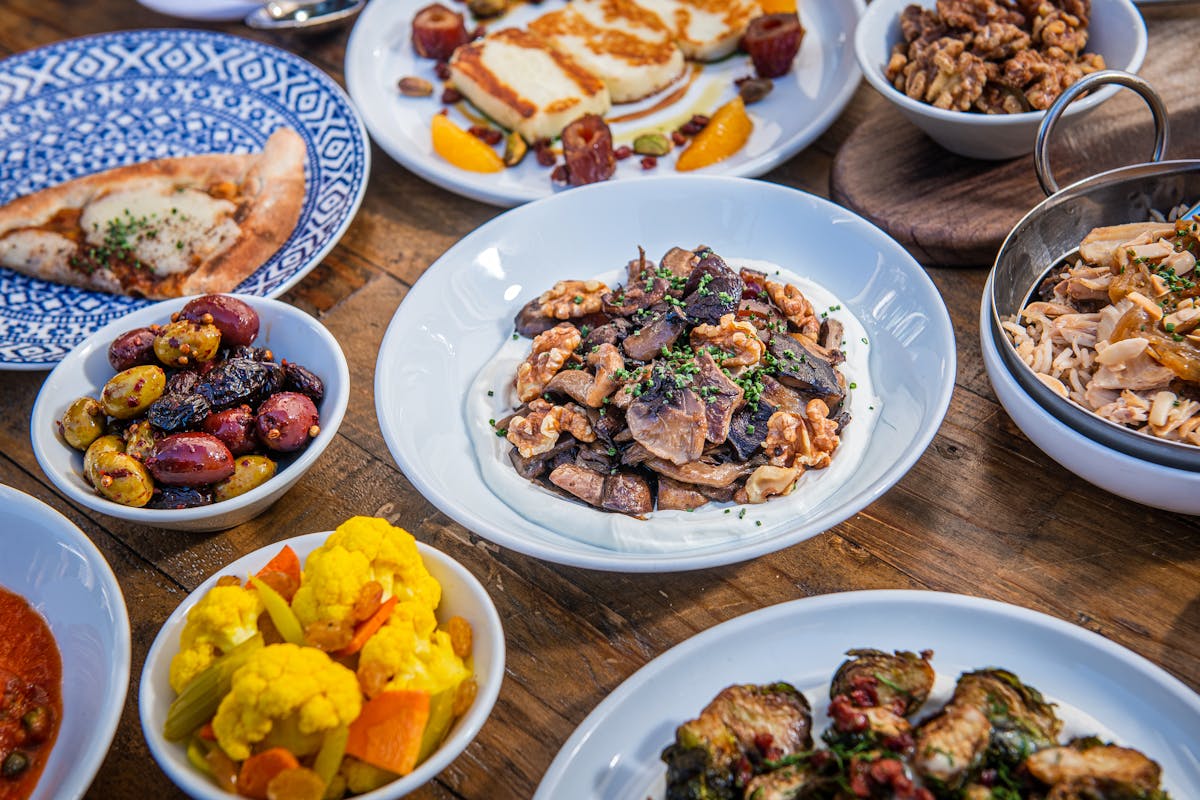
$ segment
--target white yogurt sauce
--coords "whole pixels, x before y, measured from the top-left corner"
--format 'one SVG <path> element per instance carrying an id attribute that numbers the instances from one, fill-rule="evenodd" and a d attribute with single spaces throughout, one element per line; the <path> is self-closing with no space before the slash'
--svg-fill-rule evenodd
<path id="1" fill-rule="evenodd" d="M 517 474 L 507 454 L 512 446 L 488 421 L 504 418 L 520 405 L 513 384 L 517 368 L 531 352 L 529 339 L 508 339 L 475 378 L 465 403 L 466 423 L 484 482 L 496 496 L 522 516 L 564 536 L 596 546 L 623 552 L 669 553 L 717 545 L 736 540 L 768 536 L 798 524 L 810 512 L 834 495 L 861 464 L 882 406 L 874 390 L 869 367 L 869 342 L 865 328 L 831 292 L 815 283 L 765 261 L 732 258 L 725 261 L 732 269 L 746 268 L 765 272 L 771 279 L 797 285 L 818 315 L 823 312 L 843 323 L 846 360 L 839 367 L 847 382 L 847 409 L 852 417 L 828 468 L 804 471 L 791 495 L 751 506 L 711 502 L 693 511 L 657 510 L 643 519 L 597 509 L 568 500 Z M 611 287 L 624 280 L 624 270 L 615 270 L 597 277 Z"/>

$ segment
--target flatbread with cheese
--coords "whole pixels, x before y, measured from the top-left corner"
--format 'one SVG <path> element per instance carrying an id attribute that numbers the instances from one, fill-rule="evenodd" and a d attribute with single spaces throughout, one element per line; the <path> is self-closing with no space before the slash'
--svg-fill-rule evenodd
<path id="1" fill-rule="evenodd" d="M 26 275 L 88 289 L 158 299 L 194 294 L 231 291 L 275 253 L 290 236 L 298 220 L 305 193 L 305 144 L 297 132 L 283 127 L 272 134 L 261 152 L 250 154 L 210 154 L 156 160 L 125 166 L 86 176 L 20 198 L 0 208 L 0 265 Z"/>

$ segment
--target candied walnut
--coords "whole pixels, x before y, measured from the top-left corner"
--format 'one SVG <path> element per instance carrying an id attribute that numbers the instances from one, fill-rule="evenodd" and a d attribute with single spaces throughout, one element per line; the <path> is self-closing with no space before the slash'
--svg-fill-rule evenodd
<path id="1" fill-rule="evenodd" d="M 1005 114 L 1022 113 L 1030 110 L 1029 104 L 1022 91 L 1001 84 L 989 81 L 980 97 L 975 104 L 975 109 L 988 114 Z"/>
<path id="2" fill-rule="evenodd" d="M 767 280 L 765 284 L 768 294 L 776 306 L 800 332 L 815 340 L 819 336 L 820 326 L 820 321 L 815 315 L 811 304 L 804 296 L 798 288 L 791 284 L 783 284 Z"/>
<path id="3" fill-rule="evenodd" d="M 559 320 L 576 319 L 601 311 L 603 305 L 602 296 L 609 291 L 608 287 L 601 281 L 564 280 L 558 282 L 549 290 L 541 295 L 538 299 L 543 315 Z"/>
<path id="4" fill-rule="evenodd" d="M 718 325 L 697 325 L 690 334 L 690 343 L 695 350 L 707 347 L 716 347 L 724 354 L 719 360 L 723 367 L 750 366 L 758 363 L 765 351 L 765 346 L 757 334 L 757 330 L 752 322 L 740 320 L 733 314 L 725 314 L 720 319 Z"/>
<path id="5" fill-rule="evenodd" d="M 905 67 L 905 92 L 909 97 L 929 103 L 939 108 L 963 111 L 969 110 L 982 93 L 986 80 L 986 70 L 983 60 L 974 54 L 965 51 L 966 44 L 961 40 L 944 38 L 932 44 Z"/>
<path id="6" fill-rule="evenodd" d="M 518 367 L 515 382 L 519 399 L 523 402 L 527 402 L 539 396 L 553 376 L 561 370 L 581 342 L 581 335 L 579 330 L 569 323 L 564 323 L 537 335 L 533 341 L 532 351 L 525 361 Z"/>
<path id="7" fill-rule="evenodd" d="M 542 399 L 535 399 L 529 405 L 529 413 L 524 416 L 518 415 L 509 420 L 506 439 L 515 446 L 522 457 L 528 458 L 548 452 L 556 444 L 561 433 L 566 432 L 581 442 L 591 442 L 596 440 L 595 433 L 584 411 L 573 404 L 555 406 Z"/>
<path id="8" fill-rule="evenodd" d="M 1002 61 L 1011 57 L 1016 53 L 1029 48 L 1031 44 L 1031 36 L 1019 27 L 1010 23 L 1000 22 L 992 22 L 977 31 L 971 43 L 971 51 L 987 61 Z"/>
<path id="9" fill-rule="evenodd" d="M 1048 109 L 1061 94 L 1065 90 L 1082 77 L 1083 73 L 1077 65 L 1058 62 L 1047 61 L 1040 75 L 1025 90 L 1025 95 L 1030 105 L 1035 109 L 1042 110 Z"/>
<path id="10" fill-rule="evenodd" d="M 941 38 L 948 32 L 946 26 L 941 20 L 935 11 L 914 4 L 910 4 L 902 10 L 900 17 L 900 24 L 902 35 L 906 43 L 920 42 L 926 44 Z"/>
<path id="11" fill-rule="evenodd" d="M 903 91 L 903 71 L 908 62 L 908 48 L 905 44 L 899 43 L 894 46 L 888 63 L 885 69 L 885 78 L 899 90 Z"/>
<path id="12" fill-rule="evenodd" d="M 786 496 L 792 492 L 803 469 L 799 465 L 788 467 L 769 465 L 763 465 L 754 470 L 744 487 L 735 493 L 735 502 L 756 504 L 762 503 L 775 496 Z"/>
<path id="13" fill-rule="evenodd" d="M 936 6 L 938 14 L 943 22 L 950 27 L 977 32 L 992 22 L 1002 22 L 1017 25 L 1025 24 L 1025 16 L 1010 3 L 1003 0 L 937 0 Z"/>
<path id="14" fill-rule="evenodd" d="M 1081 52 L 1087 44 L 1088 32 L 1085 25 L 1080 18 L 1064 11 L 1053 7 L 1048 3 L 1043 3 L 1033 21 L 1032 28 L 1033 41 L 1046 48 L 1057 48 L 1072 56 Z"/>
<path id="15" fill-rule="evenodd" d="M 831 454 L 840 444 L 835 421 L 828 419 L 829 407 L 821 400 L 815 399 L 806 404 L 804 416 L 787 411 L 776 411 L 768 421 L 768 434 L 762 445 L 770 464 L 780 467 L 800 465 L 818 469 L 827 467 L 831 461 Z"/>

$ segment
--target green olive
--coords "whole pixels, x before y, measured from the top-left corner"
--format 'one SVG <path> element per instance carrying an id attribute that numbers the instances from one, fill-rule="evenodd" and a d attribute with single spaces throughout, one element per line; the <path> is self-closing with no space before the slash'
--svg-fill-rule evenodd
<path id="1" fill-rule="evenodd" d="M 164 326 L 154 340 L 153 346 L 155 354 L 162 363 L 174 367 L 210 361 L 215 357 L 220 347 L 221 337 L 219 329 L 214 325 L 179 319 Z"/>
<path id="2" fill-rule="evenodd" d="M 250 491 L 264 483 L 275 475 L 277 467 L 275 462 L 265 456 L 257 455 L 248 455 L 235 458 L 235 471 L 231 476 L 213 485 L 215 501 L 227 500 Z"/>
<path id="3" fill-rule="evenodd" d="M 124 434 L 125 444 L 125 452 L 143 462 L 153 454 L 161 433 L 149 421 L 143 420 L 129 426 Z"/>
<path id="4" fill-rule="evenodd" d="M 120 419 L 128 419 L 138 416 L 163 394 L 166 378 L 163 369 L 155 365 L 146 365 L 134 367 L 119 373 L 109 380 L 103 389 L 100 400 L 105 411 L 111 416 Z"/>
<path id="5" fill-rule="evenodd" d="M 111 434 L 98 437 L 88 448 L 84 457 L 84 475 L 88 482 L 94 486 L 98 485 L 99 476 L 96 472 L 96 460 L 101 453 L 110 452 L 124 453 L 125 447 L 125 441 L 119 436 Z"/>
<path id="6" fill-rule="evenodd" d="M 98 401 L 89 397 L 82 397 L 72 402 L 59 422 L 59 429 L 65 441 L 72 447 L 79 450 L 86 450 L 97 439 L 104 435 L 106 427 L 106 415 L 104 409 Z"/>
<path id="7" fill-rule="evenodd" d="M 128 454 L 110 451 L 98 455 L 96 459 L 97 491 L 106 498 L 122 505 L 134 507 L 141 507 L 146 505 L 152 497 L 154 486 L 152 478 L 142 463 Z"/>

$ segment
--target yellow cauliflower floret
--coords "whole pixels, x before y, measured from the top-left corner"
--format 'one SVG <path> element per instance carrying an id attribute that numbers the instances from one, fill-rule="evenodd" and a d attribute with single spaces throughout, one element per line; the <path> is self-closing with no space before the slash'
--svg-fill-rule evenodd
<path id="1" fill-rule="evenodd" d="M 379 582 L 384 601 L 394 595 L 401 601 L 417 601 L 435 610 L 440 601 L 441 587 L 425 568 L 413 537 L 403 529 L 393 526 L 381 518 L 353 517 L 339 526 L 322 547 L 312 552 L 307 559 L 301 585 L 293 600 L 292 607 L 301 623 L 306 626 L 318 620 L 340 622 L 348 618 L 363 586 L 370 581 Z"/>
<path id="2" fill-rule="evenodd" d="M 178 693 L 217 657 L 252 637 L 258 632 L 257 620 L 263 609 L 258 594 L 239 585 L 215 586 L 189 611 L 181 637 L 180 651 L 172 659 L 169 676 L 171 686 Z"/>
<path id="3" fill-rule="evenodd" d="M 455 687 L 471 674 L 461 658 L 454 653 L 449 633 L 436 629 L 436 620 L 431 610 L 417 602 L 404 602 L 398 604 L 386 624 L 365 643 L 360 656 L 359 674 L 372 673 L 388 677 L 384 690 L 423 690 L 435 694 Z"/>
<path id="4" fill-rule="evenodd" d="M 295 714 L 299 733 L 314 734 L 349 724 L 360 714 L 362 703 L 361 691 L 354 673 L 318 649 L 287 644 L 269 645 L 257 652 L 233 674 L 231 692 L 222 700 L 212 724 L 219 746 L 235 761 L 250 757 L 252 745 L 264 739 L 277 721 Z"/>
<path id="5" fill-rule="evenodd" d="M 349 617 L 353 606 L 364 584 L 371 580 L 369 559 L 361 553 L 353 552 L 341 547 L 330 547 L 328 543 L 314 551 L 307 558 L 301 584 L 292 601 L 292 608 L 302 625 L 308 625 L 319 620 L 342 621 Z"/>

